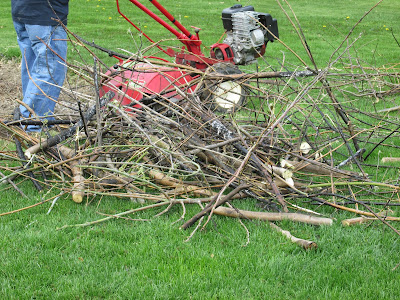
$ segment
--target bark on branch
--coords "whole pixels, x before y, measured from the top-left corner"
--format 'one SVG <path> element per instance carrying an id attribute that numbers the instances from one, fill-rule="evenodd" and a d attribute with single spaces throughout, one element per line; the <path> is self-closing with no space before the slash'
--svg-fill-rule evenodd
<path id="1" fill-rule="evenodd" d="M 220 206 L 214 210 L 214 213 L 220 215 L 236 218 L 242 218 L 256 220 L 270 221 L 274 221 L 291 220 L 291 221 L 305 223 L 313 225 L 333 225 L 333 220 L 329 218 L 318 217 L 297 213 L 278 213 L 262 212 L 258 212 L 243 210 L 234 209 Z"/>

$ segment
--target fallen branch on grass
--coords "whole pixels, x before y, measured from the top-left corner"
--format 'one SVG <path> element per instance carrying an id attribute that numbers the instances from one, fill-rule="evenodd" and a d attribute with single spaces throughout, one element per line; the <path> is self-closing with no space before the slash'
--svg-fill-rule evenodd
<path id="1" fill-rule="evenodd" d="M 225 207 L 220 206 L 214 210 L 214 214 L 230 217 L 237 218 L 241 218 L 254 220 L 273 221 L 280 221 L 287 220 L 309 224 L 314 225 L 333 225 L 333 220 L 329 218 L 318 217 L 297 213 L 279 213 L 259 212 L 243 210 L 236 209 Z"/>
<path id="2" fill-rule="evenodd" d="M 270 222 L 269 224 L 272 228 L 281 233 L 285 236 L 292 242 L 298 245 L 304 249 L 308 250 L 309 249 L 314 249 L 318 247 L 316 243 L 313 241 L 302 239 L 298 238 L 293 236 L 289 231 L 281 229 L 280 227 L 275 224 Z"/>
<path id="3" fill-rule="evenodd" d="M 343 226 L 349 226 L 362 224 L 370 222 L 372 220 L 379 220 L 376 218 L 370 218 L 362 217 L 358 217 L 356 218 L 346 219 L 341 222 Z"/>

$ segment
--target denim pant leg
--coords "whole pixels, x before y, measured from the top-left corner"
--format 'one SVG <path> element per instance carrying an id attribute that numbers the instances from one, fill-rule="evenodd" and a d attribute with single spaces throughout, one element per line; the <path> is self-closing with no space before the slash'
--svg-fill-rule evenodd
<path id="1" fill-rule="evenodd" d="M 31 47 L 31 43 L 28 35 L 25 29 L 25 25 L 20 23 L 14 22 L 14 26 L 17 33 L 17 38 L 20 49 L 22 55 L 21 68 L 21 74 L 22 88 L 23 96 L 25 95 L 27 86 L 29 81 L 29 77 L 27 71 L 32 69 L 32 65 L 35 58 L 35 55 Z"/>
<path id="2" fill-rule="evenodd" d="M 60 93 L 60 88 L 63 84 L 65 78 L 66 70 L 64 63 L 53 51 L 58 54 L 61 58 L 66 59 L 67 50 L 66 33 L 62 27 L 46 26 L 25 24 L 14 22 L 15 27 L 21 52 L 23 56 L 22 63 L 22 74 L 23 100 L 38 116 L 52 116 L 54 113 L 54 108 Z M 21 105 L 20 110 L 23 117 L 28 118 L 31 114 L 25 107 Z M 40 130 L 40 126 L 28 126 L 28 131 L 36 131 Z"/>

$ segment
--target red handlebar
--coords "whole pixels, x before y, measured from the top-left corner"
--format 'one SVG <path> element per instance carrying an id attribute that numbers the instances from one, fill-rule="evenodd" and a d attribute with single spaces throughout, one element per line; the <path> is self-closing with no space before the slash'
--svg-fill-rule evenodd
<path id="1" fill-rule="evenodd" d="M 178 28 L 182 32 L 180 32 L 174 28 L 142 4 L 137 0 L 128 0 L 133 4 L 144 12 L 177 37 L 179 41 L 183 43 L 186 46 L 188 51 L 196 55 L 204 56 L 201 50 L 201 42 L 198 38 L 198 36 L 193 35 L 178 21 L 156 0 L 149 0 L 162 14 Z M 136 29 L 144 35 L 151 43 L 156 43 L 138 27 L 127 17 L 121 12 L 119 4 L 119 0 L 116 0 L 117 8 L 120 15 L 126 20 Z M 157 44 L 157 48 L 158 48 L 166 54 L 171 56 L 172 55 Z"/>

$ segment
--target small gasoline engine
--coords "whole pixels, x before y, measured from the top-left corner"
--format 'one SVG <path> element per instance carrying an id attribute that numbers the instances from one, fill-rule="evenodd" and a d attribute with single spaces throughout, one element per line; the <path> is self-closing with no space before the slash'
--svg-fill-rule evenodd
<path id="1" fill-rule="evenodd" d="M 256 58 L 264 55 L 266 46 L 269 41 L 272 42 L 279 37 L 277 20 L 272 18 L 270 14 L 266 13 L 261 13 L 254 11 L 254 6 L 247 6 L 243 7 L 239 4 L 226 9 L 222 10 L 222 18 L 223 26 L 226 32 L 226 37 L 222 44 L 215 44 L 211 46 L 211 57 L 223 61 L 230 61 L 237 65 L 246 65 L 255 62 Z"/>

